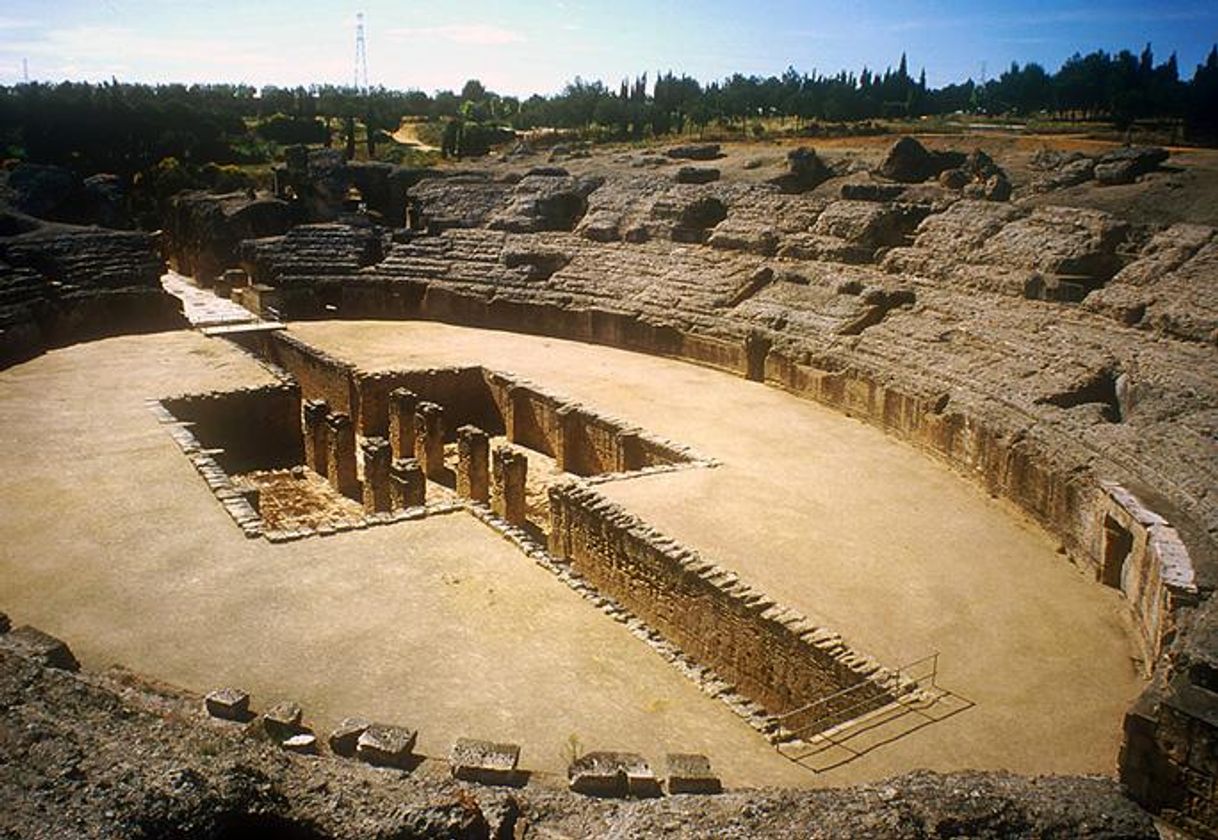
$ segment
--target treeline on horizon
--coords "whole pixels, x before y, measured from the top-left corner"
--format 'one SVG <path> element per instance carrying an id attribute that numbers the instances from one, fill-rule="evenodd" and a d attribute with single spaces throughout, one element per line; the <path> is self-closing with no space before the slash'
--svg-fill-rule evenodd
<path id="1" fill-rule="evenodd" d="M 255 164 L 271 160 L 279 144 L 330 143 L 336 132 L 352 149 L 355 120 L 365 126 L 370 152 L 407 117 L 438 121 L 461 126 L 468 148 L 445 151 L 479 153 L 477 127 L 548 128 L 578 131 L 597 139 L 633 140 L 702 131 L 711 125 L 763 131 L 766 120 L 794 121 L 796 129 L 808 123 L 910 118 L 961 113 L 1022 118 L 1042 115 L 1050 119 L 1104 121 L 1123 129 L 1139 121 L 1171 122 L 1179 140 L 1213 143 L 1218 137 L 1218 45 L 1188 78 L 1182 77 L 1175 54 L 1157 65 L 1149 45 L 1140 53 L 1099 51 L 1071 57 L 1053 74 L 1037 64 L 1014 65 L 982 85 L 970 80 L 934 89 L 926 84 L 924 70 L 914 79 L 903 54 L 896 69 L 824 76 L 789 69 L 777 77 L 735 75 L 708 84 L 669 72 L 649 80 L 647 74 L 613 87 L 577 78 L 555 96 L 500 97 L 472 79 L 459 92 L 349 88 L 329 85 L 289 88 L 221 84 L 31 83 L 0 87 L 0 156 L 133 175 L 169 158 L 194 164 Z"/>

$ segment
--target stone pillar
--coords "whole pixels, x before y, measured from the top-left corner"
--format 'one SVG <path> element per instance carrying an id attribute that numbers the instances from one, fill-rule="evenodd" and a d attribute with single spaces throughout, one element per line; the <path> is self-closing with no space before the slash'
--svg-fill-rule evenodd
<path id="1" fill-rule="evenodd" d="M 493 484 L 492 507 L 495 513 L 511 524 L 522 525 L 526 520 L 526 485 L 528 461 L 524 453 L 509 446 L 500 446 L 495 449 L 493 457 Z"/>
<path id="2" fill-rule="evenodd" d="M 765 361 L 772 344 L 771 340 L 756 331 L 752 331 L 745 337 L 744 344 L 745 366 L 744 372 L 746 379 L 753 381 L 765 381 Z"/>
<path id="3" fill-rule="evenodd" d="M 574 467 L 577 462 L 577 436 L 575 432 L 578 419 L 578 413 L 574 407 L 569 405 L 563 405 L 556 410 L 555 415 L 558 425 L 558 438 L 555 444 L 554 458 L 559 469 L 565 472 L 575 472 Z"/>
<path id="4" fill-rule="evenodd" d="M 615 471 L 620 472 L 628 472 L 638 468 L 639 462 L 640 436 L 637 430 L 631 429 L 622 431 L 617 435 Z"/>
<path id="5" fill-rule="evenodd" d="M 391 510 L 390 475 L 390 467 L 392 456 L 389 442 L 385 438 L 374 437 L 363 440 L 362 447 L 364 468 L 363 501 L 366 512 L 382 512 Z"/>
<path id="6" fill-rule="evenodd" d="M 417 406 L 415 417 L 415 457 L 419 462 L 426 477 L 432 480 L 438 480 L 444 477 L 443 437 L 444 431 L 443 408 L 434 402 L 420 401 Z"/>
<path id="7" fill-rule="evenodd" d="M 324 400 L 308 400 L 303 403 L 303 436 L 305 455 L 305 465 L 319 475 L 326 476 L 328 472 L 327 466 L 328 433 L 326 419 L 330 409 Z"/>
<path id="8" fill-rule="evenodd" d="M 456 475 L 456 488 L 458 495 L 483 503 L 487 502 L 489 497 L 489 441 L 485 432 L 473 425 L 464 425 L 457 429 L 458 459 Z"/>
<path id="9" fill-rule="evenodd" d="M 354 429 L 349 415 L 338 413 L 332 413 L 327 416 L 327 477 L 332 487 L 341 494 L 353 499 L 360 499 L 360 490 L 357 477 Z"/>
<path id="10" fill-rule="evenodd" d="M 394 459 L 408 459 L 414 456 L 415 443 L 414 422 L 419 397 L 413 392 L 404 388 L 399 388 L 389 392 L 388 416 L 389 439 Z"/>
<path id="11" fill-rule="evenodd" d="M 425 502 L 425 488 L 426 484 L 423 472 L 416 459 L 395 459 L 390 466 L 390 485 L 391 505 L 394 510 L 422 506 Z"/>
<path id="12" fill-rule="evenodd" d="M 517 409 L 517 401 L 523 398 L 523 389 L 516 385 L 512 385 L 507 388 L 503 417 L 505 429 L 505 436 L 510 443 L 521 443 L 517 421 L 520 413 Z"/>

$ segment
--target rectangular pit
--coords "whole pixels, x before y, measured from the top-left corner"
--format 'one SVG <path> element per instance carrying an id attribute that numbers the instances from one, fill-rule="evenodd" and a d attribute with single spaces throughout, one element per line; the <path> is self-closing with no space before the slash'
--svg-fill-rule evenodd
<path id="1" fill-rule="evenodd" d="M 550 525 L 547 486 L 567 474 L 598 482 L 714 463 L 684 447 L 559 396 L 512 375 L 478 366 L 363 372 L 287 335 L 258 336 L 254 350 L 263 353 L 283 382 L 279 385 L 221 393 L 195 394 L 160 401 L 164 421 L 176 424 L 175 437 L 248 534 L 251 523 L 271 540 L 290 539 L 398 521 L 408 516 L 405 510 L 383 510 L 378 504 L 361 511 L 360 498 L 379 499 L 391 495 L 388 486 L 369 492 L 365 447 L 379 438 L 398 436 L 403 423 L 413 427 L 415 416 L 396 417 L 391 394 L 404 388 L 414 394 L 412 405 L 435 404 L 441 411 L 438 436 L 428 447 L 427 503 L 409 510 L 409 517 L 454 510 L 466 503 L 459 496 L 458 430 L 468 425 L 484 432 L 493 448 L 507 444 L 528 457 L 526 523 L 535 534 L 545 535 Z M 336 445 L 344 454 L 340 469 L 321 452 Z M 351 432 L 339 432 L 330 421 L 336 416 L 350 418 Z M 305 467 L 328 473 L 332 486 Z M 354 436 L 338 442 L 334 434 Z"/>

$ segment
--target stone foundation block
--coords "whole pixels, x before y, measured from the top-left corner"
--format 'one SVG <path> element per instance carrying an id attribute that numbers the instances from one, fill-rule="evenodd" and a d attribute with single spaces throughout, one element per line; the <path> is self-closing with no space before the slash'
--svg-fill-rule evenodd
<path id="1" fill-rule="evenodd" d="M 286 701 L 276 704 L 263 715 L 263 726 L 268 735 L 275 740 L 281 742 L 293 736 L 301 734 L 302 709 L 297 703 Z"/>
<path id="2" fill-rule="evenodd" d="M 359 739 L 373 723 L 368 719 L 356 717 L 350 717 L 343 720 L 331 733 L 328 739 L 329 748 L 336 754 L 347 757 L 355 756 Z"/>
<path id="3" fill-rule="evenodd" d="M 570 765 L 568 769 L 569 786 L 572 791 L 594 796 L 617 797 L 633 796 L 638 797 L 650 797 L 660 795 L 659 782 L 643 757 L 635 753 L 600 751 L 588 753 Z"/>
<path id="4" fill-rule="evenodd" d="M 712 772 L 709 759 L 705 755 L 697 754 L 670 754 L 666 755 L 667 775 L 667 790 L 669 794 L 716 794 L 722 791 L 721 780 Z"/>
<path id="5" fill-rule="evenodd" d="M 497 743 L 482 740 L 461 738 L 457 740 L 453 747 L 449 758 L 450 768 L 454 777 L 459 779 L 494 785 L 514 784 L 518 781 L 517 765 L 519 760 L 520 748 L 517 744 Z"/>
<path id="6" fill-rule="evenodd" d="M 391 448 L 388 439 L 377 437 L 364 439 L 361 446 L 364 466 L 363 501 L 365 510 L 370 513 L 390 511 L 392 507 L 392 496 L 390 484 L 390 475 L 392 456 Z"/>
<path id="7" fill-rule="evenodd" d="M 496 514 L 512 525 L 521 525 L 525 523 L 527 514 L 526 491 L 528 461 L 523 452 L 508 446 L 498 446 L 493 453 L 492 474 L 492 508 Z"/>
<path id="8" fill-rule="evenodd" d="M 390 486 L 391 508 L 397 510 L 421 506 L 425 505 L 426 483 L 422 467 L 414 458 L 393 461 L 390 470 Z"/>
<path id="9" fill-rule="evenodd" d="M 377 766 L 404 767 L 408 765 L 413 748 L 417 739 L 417 732 L 399 727 L 379 724 L 372 724 L 358 738 L 356 746 L 356 756 L 366 762 Z"/>
<path id="10" fill-rule="evenodd" d="M 413 458 L 415 449 L 415 430 L 414 421 L 419 400 L 415 393 L 405 388 L 399 388 L 389 392 L 388 421 L 389 438 L 393 459 Z"/>
<path id="11" fill-rule="evenodd" d="M 248 693 L 239 689 L 231 688 L 222 688 L 211 692 L 205 696 L 205 707 L 208 714 L 214 717 L 227 720 L 238 721 L 248 720 L 250 713 L 250 697 Z"/>
<path id="12" fill-rule="evenodd" d="M 418 403 L 415 416 L 415 458 L 421 466 L 426 477 L 431 480 L 440 480 L 445 477 L 443 442 L 444 430 L 444 415 L 443 408 L 435 403 L 423 401 Z"/>
<path id="13" fill-rule="evenodd" d="M 484 503 L 489 500 L 489 441 L 485 432 L 473 425 L 465 425 L 457 429 L 458 459 L 456 478 L 457 495 Z"/>
<path id="14" fill-rule="evenodd" d="M 355 445 L 355 433 L 350 417 L 344 414 L 332 413 L 326 419 L 327 433 L 327 477 L 332 487 L 341 494 L 353 499 L 360 499 L 361 495 L 357 475 Z"/>
<path id="15" fill-rule="evenodd" d="M 302 406 L 303 439 L 305 454 L 305 466 L 322 476 L 328 476 L 328 435 L 326 419 L 330 412 L 327 403 L 323 400 L 306 400 Z"/>

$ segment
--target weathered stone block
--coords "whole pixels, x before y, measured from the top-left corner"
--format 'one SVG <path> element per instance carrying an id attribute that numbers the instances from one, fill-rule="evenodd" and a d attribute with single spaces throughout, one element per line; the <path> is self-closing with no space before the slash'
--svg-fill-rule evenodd
<path id="1" fill-rule="evenodd" d="M 555 443 L 554 459 L 558 467 L 565 472 L 575 472 L 578 455 L 577 433 L 579 414 L 575 407 L 570 405 L 564 405 L 556 410 L 555 417 L 558 423 L 558 439 Z"/>
<path id="2" fill-rule="evenodd" d="M 263 715 L 263 726 L 267 734 L 272 738 L 281 742 L 301 732 L 302 710 L 298 704 L 288 701 L 283 701 L 275 705 Z"/>
<path id="3" fill-rule="evenodd" d="M 307 400 L 302 404 L 303 426 L 303 437 L 305 453 L 305 465 L 323 477 L 328 474 L 328 433 L 326 425 L 326 418 L 329 413 L 328 404 L 323 400 Z"/>
<path id="4" fill-rule="evenodd" d="M 445 474 L 443 445 L 444 427 L 444 417 L 443 408 L 435 403 L 422 401 L 416 406 L 415 423 L 415 458 L 419 463 L 427 479 L 438 480 L 443 478 Z"/>
<path id="5" fill-rule="evenodd" d="M 569 786 L 571 790 L 588 795 L 622 797 L 627 796 L 648 797 L 658 795 L 660 791 L 659 783 L 646 761 L 638 754 L 622 752 L 599 751 L 588 753 L 571 764 L 568 769 Z"/>
<path id="6" fill-rule="evenodd" d="M 721 780 L 712 772 L 709 759 L 705 755 L 697 754 L 674 754 L 670 753 L 666 755 L 667 773 L 667 786 L 669 794 L 689 793 L 694 794 L 716 794 L 722 791 Z"/>
<path id="7" fill-rule="evenodd" d="M 394 726 L 378 724 L 372 724 L 359 737 L 356 744 L 356 755 L 365 762 L 378 766 L 403 767 L 407 765 L 417 738 L 417 732 Z"/>
<path id="8" fill-rule="evenodd" d="M 36 628 L 26 625 L 12 630 L 0 637 L 0 644 L 27 658 L 33 659 L 48 667 L 71 671 L 79 671 L 80 665 L 66 643 Z"/>
<path id="9" fill-rule="evenodd" d="M 390 468 L 390 481 L 391 509 L 396 510 L 414 507 L 422 507 L 425 503 L 426 483 L 422 468 L 417 460 L 410 458 L 393 461 Z"/>
<path id="10" fill-rule="evenodd" d="M 514 526 L 525 524 L 527 511 L 526 492 L 528 459 L 523 452 L 507 446 L 500 446 L 495 449 L 493 457 L 493 483 L 492 508 L 496 514 Z"/>
<path id="11" fill-rule="evenodd" d="M 457 429 L 458 459 L 456 479 L 457 495 L 484 503 L 489 500 L 489 442 L 486 433 L 473 425 L 465 425 Z"/>
<path id="12" fill-rule="evenodd" d="M 418 395 L 406 388 L 397 388 L 388 394 L 388 421 L 389 437 L 393 459 L 413 458 L 415 447 L 415 431 L 414 420 L 419 400 Z"/>
<path id="13" fill-rule="evenodd" d="M 392 453 L 389 441 L 384 438 L 375 437 L 365 439 L 361 444 L 364 466 L 363 502 L 365 510 L 370 513 L 392 510 L 392 497 L 390 483 L 390 476 Z"/>
<path id="14" fill-rule="evenodd" d="M 517 744 L 497 743 L 474 739 L 459 738 L 453 746 L 449 759 L 451 772 L 455 778 L 487 784 L 514 784 L 518 781 L 517 766 L 519 760 L 520 748 Z"/>
<path id="15" fill-rule="evenodd" d="M 361 498 L 357 474 L 355 446 L 355 433 L 350 417 L 340 413 L 331 413 L 326 418 L 327 434 L 327 477 L 332 487 L 341 494 L 353 499 Z"/>
<path id="16" fill-rule="evenodd" d="M 347 717 L 331 733 L 328 739 L 329 747 L 335 754 L 348 757 L 355 756 L 359 739 L 369 727 L 373 725 L 371 720 L 358 717 Z"/>
<path id="17" fill-rule="evenodd" d="M 225 687 L 211 692 L 205 696 L 205 708 L 209 715 L 226 720 L 241 721 L 248 720 L 250 713 L 249 707 L 250 697 L 248 693 L 239 689 Z"/>

